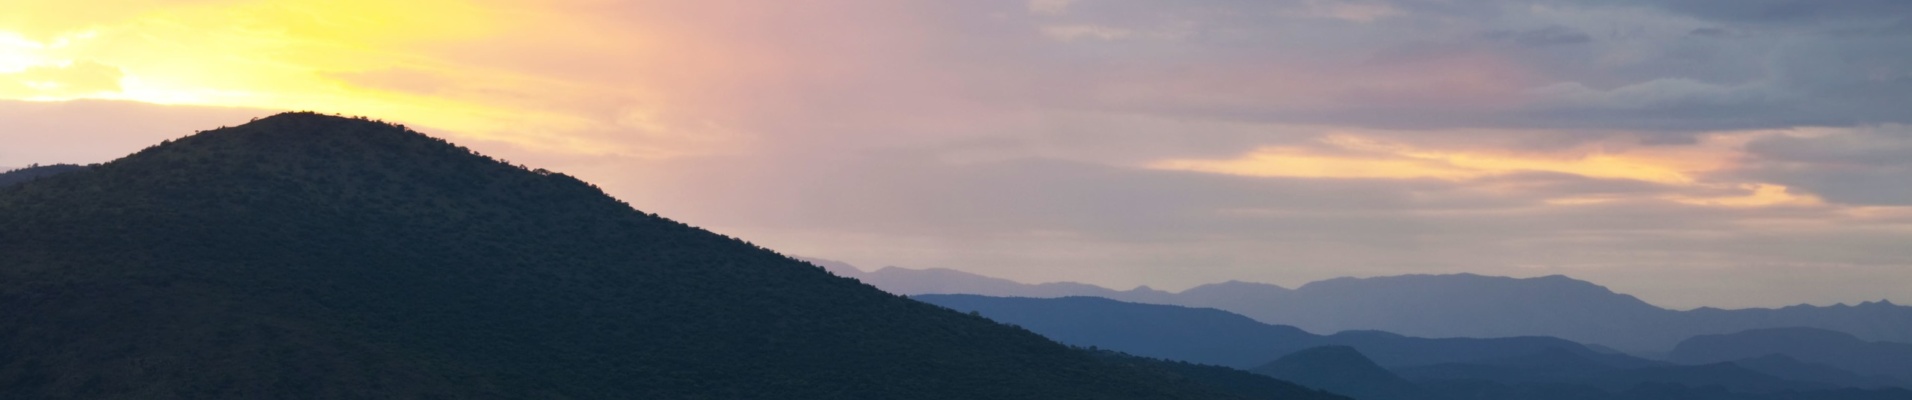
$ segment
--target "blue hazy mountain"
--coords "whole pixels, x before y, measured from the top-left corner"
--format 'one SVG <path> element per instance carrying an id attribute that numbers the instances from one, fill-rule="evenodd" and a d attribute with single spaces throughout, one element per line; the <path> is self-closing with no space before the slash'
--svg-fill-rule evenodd
<path id="1" fill-rule="evenodd" d="M 1605 352 L 1557 338 L 1437 339 L 1409 337 L 1378 331 L 1350 331 L 1320 336 L 1291 327 L 1268 325 L 1222 310 L 1132 303 L 1089 297 L 1052 298 L 1005 298 L 970 295 L 919 295 L 912 298 L 1018 326 L 1066 343 L 1161 358 L 1228 365 L 1361 399 L 1606 399 L 1625 400 L 1665 398 L 1800 399 L 1889 398 L 1912 393 L 1900 388 L 1850 391 L 1844 388 L 1874 388 L 1878 385 L 1851 385 L 1836 368 L 1816 372 L 1832 374 L 1834 379 L 1815 379 L 1803 373 L 1784 377 L 1762 371 L 1763 367 L 1725 363 L 1678 365 Z M 1257 364 L 1244 362 L 1256 358 L 1271 360 Z"/>
<path id="2" fill-rule="evenodd" d="M 1216 308 L 1273 324 L 1288 325 L 1314 332 L 1335 332 L 1347 330 L 1379 330 L 1420 337 L 1483 337 L 1552 336 L 1640 355 L 1662 355 L 1682 340 L 1696 335 L 1730 333 L 1752 329 L 1803 326 L 1850 333 L 1866 340 L 1912 342 L 1912 309 L 1885 301 L 1823 307 L 1804 305 L 1772 309 L 1728 310 L 1709 308 L 1682 311 L 1665 309 L 1591 283 L 1562 276 L 1511 278 L 1469 274 L 1342 278 L 1314 282 L 1292 289 L 1275 285 L 1233 281 L 1199 286 L 1175 293 L 1149 289 L 1115 290 L 1077 283 L 1026 284 L 952 270 L 918 270 L 890 267 L 858 277 L 871 285 L 899 294 L 978 294 L 994 296 L 1047 298 L 1073 296 L 1095 296 L 1130 302 Z"/>
<path id="3" fill-rule="evenodd" d="M 1268 324 L 1217 309 L 1133 303 L 1093 297 L 1072 297 L 1048 299 L 995 297 L 971 295 L 918 295 L 911 298 L 962 312 L 975 312 L 1000 322 L 1019 326 L 1070 345 L 1112 349 L 1142 356 L 1244 368 L 1253 368 L 1298 350 L 1321 346 L 1347 346 L 1358 350 L 1374 362 L 1390 368 L 1521 356 L 1549 350 L 1566 351 L 1616 366 L 1644 366 L 1654 362 L 1623 355 L 1601 353 L 1575 342 L 1549 337 L 1469 338 L 1418 338 L 1377 331 L 1349 331 L 1320 336 L 1294 327 Z"/>
<path id="4" fill-rule="evenodd" d="M 1865 388 L 1900 387 L 1912 389 L 1912 382 L 1884 375 L 1867 375 L 1843 369 L 1826 364 L 1805 362 L 1783 354 L 1771 354 L 1763 356 L 1736 360 L 1730 362 L 1745 368 L 1784 379 L 1806 382 L 1820 382 L 1842 387 Z"/>
<path id="5" fill-rule="evenodd" d="M 1774 355 L 1783 356 L 1796 362 L 1828 366 L 1870 377 L 1887 376 L 1901 384 L 1912 381 L 1912 344 L 1904 343 L 1866 341 L 1847 333 L 1811 328 L 1778 328 L 1753 330 L 1729 334 L 1696 336 L 1680 343 L 1669 355 L 1670 360 L 1685 363 L 1704 363 L 1751 360 L 1772 367 L 1784 366 L 1784 360 L 1767 359 Z"/>

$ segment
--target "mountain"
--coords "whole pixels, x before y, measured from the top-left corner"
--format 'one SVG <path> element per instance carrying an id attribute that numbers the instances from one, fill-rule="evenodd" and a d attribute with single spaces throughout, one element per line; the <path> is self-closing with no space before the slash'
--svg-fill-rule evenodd
<path id="1" fill-rule="evenodd" d="M 1661 366 L 1619 370 L 1598 374 L 1581 380 L 1581 382 L 1607 389 L 1617 391 L 1654 383 L 1672 383 L 1692 387 L 1722 387 L 1734 392 L 1766 393 L 1787 391 L 1796 392 L 1833 388 L 1822 384 L 1784 380 L 1730 363 L 1717 363 L 1695 366 Z"/>
<path id="2" fill-rule="evenodd" d="M 1405 378 L 1416 381 L 1470 380 L 1481 380 L 1508 383 L 1566 382 L 1623 369 L 1567 350 L 1554 348 L 1508 357 L 1498 357 L 1456 362 L 1398 368 L 1396 372 Z M 1645 364 L 1638 367 L 1655 366 L 1659 364 Z"/>
<path id="3" fill-rule="evenodd" d="M 1777 328 L 1745 331 L 1731 334 L 1697 336 L 1681 342 L 1669 355 L 1671 360 L 1684 363 L 1706 363 L 1753 359 L 1775 355 L 1781 355 L 1800 362 L 1821 364 L 1867 376 L 1887 376 L 1900 382 L 1912 382 L 1912 343 L 1869 342 L 1847 333 L 1811 328 Z"/>
<path id="4" fill-rule="evenodd" d="M 1770 354 L 1765 356 L 1730 361 L 1732 363 L 1748 369 L 1783 379 L 1805 382 L 1815 382 L 1840 387 L 1865 388 L 1878 388 L 1891 387 L 1912 388 L 1912 384 L 1902 380 L 1880 375 L 1868 376 L 1824 364 L 1804 362 L 1782 354 Z"/>
<path id="5" fill-rule="evenodd" d="M 1348 331 L 1326 336 L 1313 334 L 1293 327 L 1267 324 L 1222 310 L 1133 303 L 1090 297 L 1075 297 L 1050 299 L 993 297 L 970 295 L 919 295 L 912 298 L 963 312 L 974 312 L 994 320 L 1022 327 L 1067 344 L 1105 348 L 1143 356 L 1244 368 L 1255 367 L 1285 355 L 1307 348 L 1336 345 L 1352 347 L 1377 363 L 1391 368 L 1520 356 L 1551 349 L 1565 351 L 1618 366 L 1643 366 L 1655 363 L 1627 356 L 1599 353 L 1574 342 L 1548 337 L 1478 338 L 1417 338 L 1376 331 Z"/>
<path id="6" fill-rule="evenodd" d="M 1324 346 L 1297 351 L 1255 368 L 1250 371 L 1307 386 L 1344 394 L 1363 400 L 1427 400 L 1432 396 L 1421 388 L 1374 363 L 1351 346 Z"/>
<path id="7" fill-rule="evenodd" d="M 1803 326 L 1847 332 L 1868 340 L 1912 342 L 1912 308 L 1884 301 L 1822 307 L 1803 305 L 1772 309 L 1727 310 L 1708 308 L 1680 311 L 1661 308 L 1601 286 L 1563 276 L 1515 278 L 1461 274 L 1329 279 L 1290 289 L 1275 285 L 1234 281 L 1199 286 L 1176 293 L 1142 289 L 1122 291 L 1071 283 L 1031 285 L 950 270 L 915 270 L 891 267 L 882 269 L 882 277 L 863 279 L 867 283 L 897 294 L 976 294 L 1010 297 L 1040 297 L 1093 296 L 1131 302 L 1219 308 L 1272 324 L 1289 325 L 1312 331 L 1379 330 L 1420 337 L 1484 337 L 1551 336 L 1643 355 L 1661 356 L 1680 341 L 1696 335 L 1729 333 L 1752 329 Z"/>
<path id="8" fill-rule="evenodd" d="M 1077 346 L 1105 348 L 1141 356 L 1241 368 L 1257 366 L 1293 351 L 1323 343 L 1321 337 L 1292 327 L 1271 325 L 1220 310 L 1120 302 L 1096 297 L 1070 297 L 1050 299 L 990 297 L 971 295 L 917 295 L 914 299 L 963 312 L 975 312 L 997 321 L 1019 326 L 1063 343 Z"/>
<path id="9" fill-rule="evenodd" d="M 1227 365 L 1360 399 L 1471 399 L 1494 400 L 1582 399 L 1601 400 L 1690 399 L 1752 400 L 1757 399 L 1912 399 L 1912 392 L 1902 389 L 1844 390 L 1839 383 L 1783 378 L 1737 364 L 1676 365 L 1594 350 L 1563 339 L 1537 337 L 1486 339 L 1465 338 L 1425 339 L 1374 331 L 1349 331 L 1321 337 L 1292 327 L 1267 325 L 1220 310 L 1131 303 L 1088 297 L 1045 299 L 992 297 L 969 295 L 918 295 L 919 300 L 977 314 L 1031 330 L 1068 344 L 1176 360 Z M 1238 361 L 1271 355 L 1271 361 L 1244 368 Z"/>
<path id="10" fill-rule="evenodd" d="M 399 127 L 369 120 L 292 112 L 174 140 L 102 165 L 0 189 L 0 310 L 0 391 L 8 398 L 403 398 L 1052 399 L 1243 399 L 1166 369 L 1111 362 L 1022 330 L 887 293 L 751 244 L 637 210 L 568 175 L 510 165 Z"/>
<path id="11" fill-rule="evenodd" d="M 66 164 L 58 164 L 54 165 L 35 165 L 24 168 L 0 172 L 0 188 L 60 174 L 85 169 L 85 166 Z"/>

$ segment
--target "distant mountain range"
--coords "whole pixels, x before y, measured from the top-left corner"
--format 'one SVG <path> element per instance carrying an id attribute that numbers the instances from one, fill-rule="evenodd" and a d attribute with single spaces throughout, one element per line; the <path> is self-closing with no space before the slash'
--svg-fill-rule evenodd
<path id="1" fill-rule="evenodd" d="M 1884 301 L 1822 307 L 1803 305 L 1772 309 L 1727 310 L 1710 308 L 1680 311 L 1661 308 L 1600 286 L 1563 276 L 1512 278 L 1466 274 L 1444 275 L 1413 275 L 1370 278 L 1340 278 L 1314 282 L 1292 289 L 1274 285 L 1233 281 L 1199 286 L 1177 293 L 1142 287 L 1123 291 L 1077 283 L 1026 284 L 948 269 L 921 270 L 892 267 L 866 272 L 844 263 L 810 259 L 831 271 L 897 294 L 974 294 L 990 296 L 1048 298 L 1072 296 L 1095 296 L 1129 302 L 1215 308 L 1245 315 L 1259 321 L 1326 333 L 1348 330 L 1379 330 L 1420 337 L 1481 337 L 1550 336 L 1652 356 L 1662 356 L 1682 340 L 1696 335 L 1729 333 L 1761 328 L 1810 327 L 1849 333 L 1866 340 L 1912 343 L 1912 308 Z"/>
<path id="2" fill-rule="evenodd" d="M 1572 341 L 1548 337 L 1467 338 L 1418 338 L 1377 331 L 1345 331 L 1329 335 L 1317 335 L 1294 327 L 1262 323 L 1246 317 L 1216 309 L 1133 303 L 1093 297 L 1070 297 L 1045 299 L 962 295 L 918 295 L 911 298 L 962 312 L 976 312 L 997 321 L 1019 326 L 1067 344 L 1111 349 L 1141 356 L 1245 368 L 1256 367 L 1296 351 L 1321 346 L 1345 346 L 1356 349 L 1382 366 L 1393 368 L 1515 357 L 1550 351 L 1564 351 L 1614 367 L 1635 367 L 1662 364 L 1621 354 L 1604 353 Z"/>
<path id="3" fill-rule="evenodd" d="M 1341 400 L 1345 398 L 1238 371 L 1078 350 L 1020 329 L 883 292 L 748 243 L 638 210 L 571 176 L 509 164 L 398 126 L 362 119 L 293 112 L 171 141 L 102 165 L 0 187 L 0 399 L 1278 399 Z"/>
<path id="4" fill-rule="evenodd" d="M 1543 337 L 1471 339 L 1426 339 L 1372 331 L 1347 331 L 1322 337 L 1292 327 L 1263 324 L 1239 315 L 1213 309 L 1132 303 L 1092 297 L 1016 298 L 967 295 L 919 295 L 912 298 L 1026 328 L 1062 342 L 1155 357 L 1236 366 L 1281 379 L 1365 400 L 1516 399 L 1801 399 L 1912 398 L 1912 391 L 1852 379 L 1857 374 L 1820 364 L 1751 360 L 1685 365 L 1653 361 L 1604 352 L 1562 339 Z"/>
<path id="5" fill-rule="evenodd" d="M 1812 328 L 1777 328 L 1755 330 L 1719 335 L 1701 335 L 1683 341 L 1668 355 L 1671 360 L 1684 363 L 1703 363 L 1746 360 L 1759 360 L 1766 364 L 1809 363 L 1834 367 L 1864 375 L 1874 384 L 1906 383 L 1912 381 L 1912 343 L 1869 342 L 1846 333 Z"/>

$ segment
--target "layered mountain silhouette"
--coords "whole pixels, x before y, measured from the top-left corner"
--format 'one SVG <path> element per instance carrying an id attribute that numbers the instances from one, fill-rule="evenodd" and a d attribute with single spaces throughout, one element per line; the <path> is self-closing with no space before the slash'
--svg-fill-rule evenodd
<path id="1" fill-rule="evenodd" d="M 1684 339 L 1697 335 L 1729 333 L 1761 328 L 1810 327 L 1850 333 L 1866 340 L 1912 342 L 1912 308 L 1884 301 L 1822 307 L 1803 305 L 1772 309 L 1727 310 L 1708 308 L 1680 311 L 1661 308 L 1600 286 L 1563 276 L 1512 278 L 1466 274 L 1444 275 L 1411 275 L 1373 278 L 1339 278 L 1310 283 L 1293 289 L 1274 285 L 1233 281 L 1200 286 L 1174 293 L 1144 288 L 1122 291 L 1075 283 L 1025 284 L 946 269 L 920 270 L 889 267 L 871 273 L 843 272 L 897 294 L 978 294 L 991 296 L 1048 298 L 1072 296 L 1093 296 L 1131 302 L 1217 308 L 1273 324 L 1290 325 L 1311 331 L 1378 330 L 1423 337 L 1481 337 L 1552 336 L 1642 355 L 1660 356 Z M 855 269 L 841 263 L 837 270 Z"/>
<path id="2" fill-rule="evenodd" d="M 1880 388 L 1891 387 L 1912 388 L 1912 384 L 1900 379 L 1882 375 L 1865 375 L 1825 364 L 1804 362 L 1782 354 L 1770 354 L 1764 356 L 1735 360 L 1731 363 L 1747 369 L 1783 379 L 1804 382 L 1818 382 L 1840 387 L 1861 388 Z"/>
<path id="3" fill-rule="evenodd" d="M 403 128 L 368 120 L 293 112 L 186 137 L 98 166 L 0 188 L 0 355 L 0 391 L 7 398 L 517 398 L 938 399 L 1213 399 L 1265 395 L 1282 382 L 1227 380 L 1262 389 L 1253 393 L 1206 385 L 1209 375 L 1186 375 L 1178 364 L 1128 358 L 1121 361 L 1060 345 L 1033 333 L 891 294 L 747 243 L 639 211 L 568 175 L 514 166 Z M 1338 398 L 1298 389 L 1282 399 Z"/>
<path id="4" fill-rule="evenodd" d="M 83 170 L 85 166 L 69 164 L 58 164 L 54 165 L 36 165 L 18 169 L 0 172 L 0 188 L 69 172 Z"/>
<path id="5" fill-rule="evenodd" d="M 1291 326 L 1272 325 L 1217 309 L 1133 303 L 1093 297 L 1039 298 L 1018 298 L 965 295 L 918 295 L 911 298 L 962 312 L 974 312 L 994 320 L 1022 327 L 1064 343 L 1111 349 L 1141 356 L 1251 369 L 1299 350 L 1324 346 L 1344 346 L 1355 349 L 1382 366 L 1392 368 L 1516 357 L 1553 350 L 1568 352 L 1615 367 L 1655 366 L 1659 363 L 1623 355 L 1602 353 L 1575 342 L 1549 337 L 1469 338 L 1419 338 L 1377 331 L 1349 331 L 1320 336 Z"/>
<path id="6" fill-rule="evenodd" d="M 1815 374 L 1828 375 L 1837 373 L 1826 370 L 1828 366 L 1861 375 L 1859 379 L 1876 384 L 1904 384 L 1912 381 L 1912 343 L 1870 342 L 1846 333 L 1812 328 L 1778 328 L 1753 330 L 1730 334 L 1697 336 L 1681 342 L 1669 355 L 1670 360 L 1685 363 L 1731 362 L 1765 367 L 1798 375 Z M 1841 379 L 1856 378 L 1842 375 Z"/>
<path id="7" fill-rule="evenodd" d="M 1351 346 L 1324 346 L 1296 351 L 1250 371 L 1308 386 L 1345 394 L 1361 400 L 1428 400 L 1432 395 L 1427 391 L 1376 364 Z"/>
<path id="8" fill-rule="evenodd" d="M 1903 389 L 1843 391 L 1839 388 L 1873 388 L 1877 386 L 1780 377 L 1733 363 L 1678 365 L 1599 351 L 1570 341 L 1546 337 L 1428 339 L 1374 331 L 1349 331 L 1321 337 L 1292 327 L 1268 325 L 1220 310 L 1121 302 L 1093 297 L 1040 298 L 1009 298 L 966 295 L 919 295 L 912 298 L 962 311 L 968 311 L 1035 331 L 1065 343 L 1109 349 L 1147 356 L 1233 366 L 1361 399 L 1557 399 L 1561 398 L 1638 399 L 1675 394 L 1727 399 L 1780 398 L 1837 399 L 1860 396 L 1912 395 Z M 1243 367 L 1247 359 L 1274 360 Z M 1717 387 L 1721 393 L 1704 392 Z"/>

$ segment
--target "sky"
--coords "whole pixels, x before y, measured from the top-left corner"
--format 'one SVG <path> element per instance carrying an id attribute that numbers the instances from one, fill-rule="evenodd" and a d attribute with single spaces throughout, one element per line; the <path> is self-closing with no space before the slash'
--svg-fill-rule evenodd
<path id="1" fill-rule="evenodd" d="M 108 161 L 167 139 L 293 109 L 393 120 L 494 156 L 579 176 L 640 208 L 796 255 L 874 267 L 949 268 L 1029 282 L 1061 281 L 1174 290 L 1231 279 L 1294 286 L 1330 277 L 1457 273 L 1515 276 L 1569 275 L 1673 308 L 1774 306 L 1906 299 L 1912 291 L 1912 2 L 1897 0 L 1187 0 L 819 0 L 815 1 L 485 0 L 0 0 L 0 167 Z"/>

